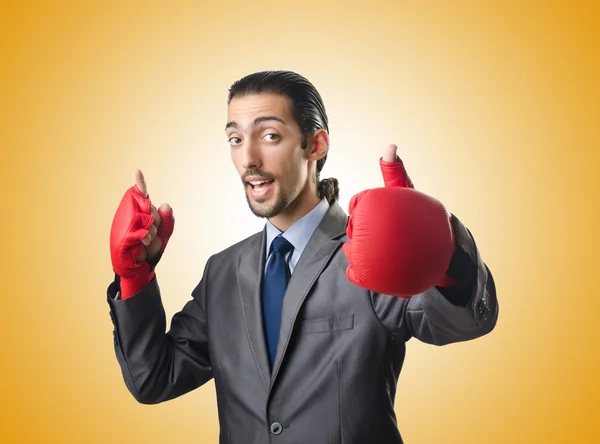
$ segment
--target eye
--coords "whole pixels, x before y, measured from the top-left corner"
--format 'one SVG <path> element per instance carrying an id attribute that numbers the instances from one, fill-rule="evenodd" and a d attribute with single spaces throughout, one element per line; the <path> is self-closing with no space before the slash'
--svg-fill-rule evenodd
<path id="1" fill-rule="evenodd" d="M 242 140 L 238 137 L 232 137 L 228 139 L 228 142 L 230 145 L 231 146 L 239 144 L 241 141 Z"/>
<path id="2" fill-rule="evenodd" d="M 269 141 L 274 141 L 279 139 L 280 137 L 280 136 L 274 133 L 270 133 L 263 136 L 266 137 L 273 136 L 273 138 Z"/>

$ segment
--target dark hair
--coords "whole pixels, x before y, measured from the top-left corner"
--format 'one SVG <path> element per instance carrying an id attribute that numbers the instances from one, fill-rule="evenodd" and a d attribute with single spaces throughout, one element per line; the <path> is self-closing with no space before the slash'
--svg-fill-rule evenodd
<path id="1" fill-rule="evenodd" d="M 328 121 L 323 101 L 318 91 L 306 78 L 292 71 L 263 71 L 250 74 L 233 83 L 229 90 L 227 105 L 236 96 L 240 97 L 251 94 L 272 93 L 278 94 L 288 97 L 292 104 L 291 113 L 301 129 L 302 137 L 301 145 L 303 149 L 308 148 L 308 136 L 319 129 L 323 129 L 329 132 Z M 327 158 L 327 154 L 317 161 L 316 176 L 318 194 L 321 198 L 325 197 L 330 203 L 339 199 L 339 189 L 337 179 L 331 178 L 319 180 L 320 174 Z"/>

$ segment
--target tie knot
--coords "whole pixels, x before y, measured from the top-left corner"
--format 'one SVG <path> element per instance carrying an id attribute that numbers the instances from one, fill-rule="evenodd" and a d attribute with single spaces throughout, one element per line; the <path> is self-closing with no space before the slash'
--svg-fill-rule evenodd
<path id="1" fill-rule="evenodd" d="M 272 252 L 274 253 L 278 253 L 285 254 L 293 248 L 292 244 L 286 239 L 281 235 L 279 235 L 272 241 L 271 248 Z"/>

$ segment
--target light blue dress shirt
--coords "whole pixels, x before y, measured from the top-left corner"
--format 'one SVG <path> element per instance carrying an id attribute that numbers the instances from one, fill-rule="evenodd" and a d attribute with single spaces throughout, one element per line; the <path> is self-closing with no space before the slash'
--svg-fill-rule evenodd
<path id="1" fill-rule="evenodd" d="M 308 213 L 289 227 L 283 234 L 284 238 L 291 243 L 293 247 L 292 251 L 287 253 L 285 257 L 290 273 L 293 273 L 295 267 L 302 253 L 315 230 L 329 209 L 330 206 L 327 200 L 324 198 Z M 266 273 L 266 269 L 272 255 L 270 253 L 271 244 L 275 237 L 282 233 L 282 232 L 267 220 L 266 225 L 266 232 L 265 255 L 268 255 L 263 273 Z"/>

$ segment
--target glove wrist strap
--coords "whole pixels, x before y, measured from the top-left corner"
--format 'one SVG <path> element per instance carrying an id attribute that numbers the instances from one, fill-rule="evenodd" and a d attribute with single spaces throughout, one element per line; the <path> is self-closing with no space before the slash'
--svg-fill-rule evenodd
<path id="1" fill-rule="evenodd" d="M 140 292 L 151 282 L 155 275 L 155 271 L 153 269 L 151 272 L 145 275 L 133 279 L 129 278 L 120 278 L 120 283 L 121 299 L 126 299 Z"/>

